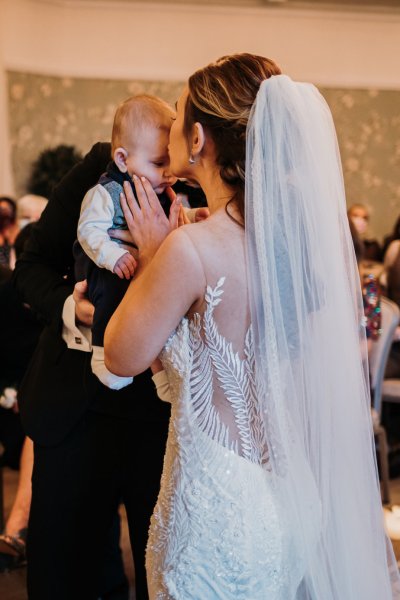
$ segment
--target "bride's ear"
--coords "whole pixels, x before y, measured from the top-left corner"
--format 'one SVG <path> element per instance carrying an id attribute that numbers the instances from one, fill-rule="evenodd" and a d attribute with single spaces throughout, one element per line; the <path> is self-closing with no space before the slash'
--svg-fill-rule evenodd
<path id="1" fill-rule="evenodd" d="M 193 131 L 191 147 L 191 155 L 194 159 L 200 154 L 204 146 L 205 142 L 205 134 L 203 126 L 197 122 L 193 126 Z"/>

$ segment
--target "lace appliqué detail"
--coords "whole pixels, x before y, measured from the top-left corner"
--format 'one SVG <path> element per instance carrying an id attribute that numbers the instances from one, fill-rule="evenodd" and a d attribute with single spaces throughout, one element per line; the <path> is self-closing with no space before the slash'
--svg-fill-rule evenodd
<path id="1" fill-rule="evenodd" d="M 269 459 L 263 416 L 259 414 L 254 376 L 254 352 L 251 325 L 247 332 L 241 356 L 219 332 L 214 312 L 221 300 L 225 278 L 221 277 L 214 288 L 207 286 L 205 297 L 206 307 L 203 315 L 196 314 L 190 321 L 185 317 L 169 339 L 160 357 L 168 377 L 172 399 L 170 426 L 159 497 L 152 517 L 146 559 L 150 600 L 199 600 L 205 598 L 223 600 L 284 600 L 290 596 L 285 587 L 289 578 L 282 560 L 288 537 L 279 514 L 279 502 L 272 473 L 268 471 Z"/>
<path id="2" fill-rule="evenodd" d="M 197 313 L 190 324 L 190 344 L 193 350 L 191 389 L 194 412 L 200 429 L 216 441 L 252 462 L 265 465 L 268 461 L 268 449 L 264 426 L 258 408 L 254 372 L 254 355 L 251 325 L 246 334 L 243 360 L 231 345 L 219 332 L 213 316 L 214 309 L 221 301 L 222 287 L 226 277 L 221 277 L 214 288 L 207 286 L 205 298 L 208 305 L 202 319 Z M 216 372 L 219 384 L 225 393 L 225 397 L 232 409 L 239 439 L 233 440 L 228 427 L 223 425 L 213 402 L 213 369 Z M 201 334 L 203 328 L 204 340 Z"/>

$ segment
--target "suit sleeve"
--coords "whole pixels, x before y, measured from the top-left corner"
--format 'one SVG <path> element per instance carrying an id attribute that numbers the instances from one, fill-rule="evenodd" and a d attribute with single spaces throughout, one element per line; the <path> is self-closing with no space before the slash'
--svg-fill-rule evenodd
<path id="1" fill-rule="evenodd" d="M 42 319 L 60 334 L 62 329 L 62 312 L 65 300 L 72 293 L 74 284 L 72 247 L 77 235 L 77 227 L 82 199 L 89 188 L 96 184 L 100 176 L 105 170 L 110 157 L 110 145 L 106 143 L 97 143 L 85 157 L 61 181 L 55 189 L 38 223 L 34 226 L 23 253 L 17 262 L 13 275 L 13 283 L 26 302 Z"/>

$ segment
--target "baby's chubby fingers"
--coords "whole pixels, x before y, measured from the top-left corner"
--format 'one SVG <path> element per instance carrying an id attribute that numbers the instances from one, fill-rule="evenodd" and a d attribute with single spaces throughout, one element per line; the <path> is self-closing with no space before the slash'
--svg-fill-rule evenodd
<path id="1" fill-rule="evenodd" d="M 113 272 L 118 275 L 118 277 L 122 278 L 129 279 L 133 276 L 137 263 L 133 256 L 128 252 L 119 258 L 114 267 Z"/>
<path id="2" fill-rule="evenodd" d="M 128 268 L 131 278 L 134 274 L 135 270 L 137 266 L 137 262 L 134 257 L 131 253 L 127 253 L 127 254 L 123 256 L 125 266 Z"/>

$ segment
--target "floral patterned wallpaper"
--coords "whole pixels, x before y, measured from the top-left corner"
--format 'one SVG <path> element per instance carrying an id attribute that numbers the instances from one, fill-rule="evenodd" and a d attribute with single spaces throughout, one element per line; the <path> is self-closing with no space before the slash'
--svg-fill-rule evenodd
<path id="1" fill-rule="evenodd" d="M 8 86 L 13 170 L 18 194 L 23 194 L 32 163 L 42 150 L 62 143 L 76 146 L 84 154 L 94 142 L 109 140 L 115 108 L 120 101 L 133 94 L 144 92 L 158 95 L 173 104 L 182 90 L 182 82 L 126 81 L 51 77 L 12 71 L 8 73 Z M 367 204 L 371 211 L 371 235 L 381 238 L 391 230 L 394 221 L 400 213 L 400 91 L 364 89 L 344 89 L 320 88 L 331 108 L 336 126 L 343 165 L 348 206 L 356 201 Z"/>

